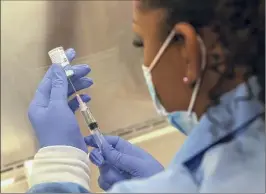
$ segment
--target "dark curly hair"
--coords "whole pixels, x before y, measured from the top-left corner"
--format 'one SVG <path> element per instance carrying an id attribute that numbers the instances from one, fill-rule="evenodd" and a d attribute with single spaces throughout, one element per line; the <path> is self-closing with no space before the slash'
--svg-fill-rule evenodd
<path id="1" fill-rule="evenodd" d="M 221 95 L 221 91 L 219 89 L 224 80 L 234 78 L 236 66 L 241 64 L 247 68 L 248 72 L 244 77 L 245 81 L 249 76 L 253 75 L 257 76 L 259 84 L 261 87 L 259 98 L 265 105 L 265 0 L 141 0 L 140 8 L 150 9 L 164 8 L 167 12 L 166 21 L 163 22 L 163 39 L 167 35 L 176 23 L 181 22 L 186 22 L 194 26 L 197 31 L 204 27 L 211 27 L 214 32 L 219 36 L 218 41 L 222 44 L 224 51 L 226 68 L 225 72 L 219 72 L 219 65 L 220 63 L 212 64 L 210 68 L 221 75 L 218 81 L 209 94 L 210 98 L 214 103 L 218 103 L 219 96 Z"/>

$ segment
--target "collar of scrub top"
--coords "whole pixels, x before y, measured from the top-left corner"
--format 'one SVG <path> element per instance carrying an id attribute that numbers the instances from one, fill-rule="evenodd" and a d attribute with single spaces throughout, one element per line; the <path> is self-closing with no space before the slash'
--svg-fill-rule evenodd
<path id="1" fill-rule="evenodd" d="M 208 109 L 208 114 L 203 115 L 200 120 L 199 124 L 194 128 L 177 154 L 173 162 L 175 163 L 182 163 L 188 166 L 189 169 L 192 170 L 198 166 L 197 164 L 191 164 L 196 160 L 200 162 L 205 152 L 210 148 L 223 141 L 228 141 L 228 138 L 233 138 L 241 132 L 246 130 L 244 129 L 249 127 L 247 126 L 259 117 L 264 114 L 265 110 L 263 104 L 258 101 L 258 97 L 260 89 L 257 83 L 257 77 L 252 77 L 248 80 L 248 84 L 244 83 L 240 85 L 235 89 L 223 95 L 220 99 L 220 103 L 212 108 Z M 208 119 L 211 115 L 212 120 Z M 213 119 L 215 122 L 214 124 Z"/>

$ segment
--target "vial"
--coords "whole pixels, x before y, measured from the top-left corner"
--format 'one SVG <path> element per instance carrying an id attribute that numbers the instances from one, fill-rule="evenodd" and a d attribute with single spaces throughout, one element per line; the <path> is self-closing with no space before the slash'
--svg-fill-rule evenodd
<path id="1" fill-rule="evenodd" d="M 56 48 L 55 48 L 49 51 L 48 54 L 53 64 L 57 64 L 61 65 L 65 72 L 68 78 L 69 77 L 70 77 L 74 75 L 74 72 L 66 55 L 63 47 L 61 46 Z"/>

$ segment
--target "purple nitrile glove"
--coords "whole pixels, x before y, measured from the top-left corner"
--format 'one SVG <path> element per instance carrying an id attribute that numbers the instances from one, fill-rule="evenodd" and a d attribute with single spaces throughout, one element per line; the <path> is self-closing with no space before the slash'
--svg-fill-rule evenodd
<path id="1" fill-rule="evenodd" d="M 164 170 L 163 166 L 154 158 L 151 155 L 140 148 L 128 142 L 117 136 L 104 136 L 106 140 L 103 143 L 101 150 L 97 147 L 92 136 L 84 137 L 87 145 L 95 148 L 90 154 L 90 159 L 95 165 L 99 167 L 100 172 L 100 176 L 98 180 L 99 185 L 103 190 L 107 190 L 111 188 L 113 184 L 123 180 L 137 178 L 146 178 L 154 175 Z"/>

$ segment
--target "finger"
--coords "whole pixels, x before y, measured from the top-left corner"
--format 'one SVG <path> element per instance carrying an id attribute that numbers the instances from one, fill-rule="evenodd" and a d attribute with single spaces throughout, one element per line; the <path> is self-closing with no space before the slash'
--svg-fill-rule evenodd
<path id="1" fill-rule="evenodd" d="M 75 99 L 70 100 L 68 104 L 71 110 L 74 112 L 79 108 L 79 104 L 77 100 L 77 97 L 73 98 Z M 90 96 L 86 95 L 80 95 L 81 98 L 83 102 L 87 103 L 88 102 L 91 100 Z"/>
<path id="2" fill-rule="evenodd" d="M 52 66 L 52 85 L 50 99 L 51 101 L 58 100 L 62 101 L 60 100 L 66 101 L 67 99 L 68 84 L 66 75 L 64 71 L 61 67 L 60 65 L 55 64 L 53 65 Z"/>
<path id="3" fill-rule="evenodd" d="M 111 185 L 122 180 L 128 179 L 132 176 L 129 176 L 129 174 L 123 171 L 121 171 L 116 168 L 115 168 L 108 163 L 104 162 L 106 163 L 99 168 L 100 174 L 105 181 Z"/>
<path id="4" fill-rule="evenodd" d="M 74 85 L 76 91 L 79 91 L 83 89 L 89 88 L 93 83 L 93 82 L 90 78 L 84 77 L 82 78 L 81 78 L 73 82 L 73 86 Z M 70 83 L 68 86 L 68 96 L 70 96 L 75 93 L 75 92 L 72 85 Z"/>
<path id="5" fill-rule="evenodd" d="M 37 89 L 34 97 L 32 102 L 37 105 L 40 106 L 47 107 L 49 103 L 51 90 L 52 86 L 52 79 L 51 81 L 52 73 L 52 67 L 50 67 L 44 76 Z"/>
<path id="6" fill-rule="evenodd" d="M 98 181 L 99 187 L 105 191 L 109 190 L 111 187 L 111 185 L 109 183 L 105 182 L 103 178 L 101 177 L 103 176 L 99 176 Z"/>
<path id="7" fill-rule="evenodd" d="M 72 48 L 68 48 L 70 49 L 65 50 L 65 53 L 70 63 L 71 62 L 72 62 L 76 56 L 76 53 L 74 49 Z"/>
<path id="8" fill-rule="evenodd" d="M 105 139 L 111 146 L 116 147 L 117 143 L 122 140 L 119 136 L 104 136 Z M 92 135 L 91 135 L 89 136 L 88 136 L 84 138 L 85 142 L 88 146 L 97 148 L 98 147 L 95 142 Z"/>
<path id="9" fill-rule="evenodd" d="M 101 150 L 105 160 L 120 170 L 124 171 L 131 174 L 134 173 L 136 173 L 137 168 L 138 170 L 138 165 L 142 164 L 144 162 L 139 159 L 139 158 L 122 153 L 118 151 L 109 144 L 107 142 L 103 141 Z"/>
<path id="10" fill-rule="evenodd" d="M 90 67 L 86 64 L 81 64 L 83 65 L 76 65 L 72 66 L 72 70 L 74 71 L 74 75 L 70 78 L 72 82 L 73 82 L 78 79 L 85 76 L 91 71 Z"/>
<path id="11" fill-rule="evenodd" d="M 98 148 L 98 147 L 95 141 L 93 136 L 92 135 L 88 135 L 90 136 L 84 137 L 84 142 L 85 140 L 86 145 L 91 147 Z"/>
<path id="12" fill-rule="evenodd" d="M 103 165 L 104 161 L 104 159 L 102 155 L 101 154 L 100 150 L 97 148 L 95 149 L 93 149 L 90 153 L 89 158 L 93 164 L 94 164 L 99 167 Z"/>

